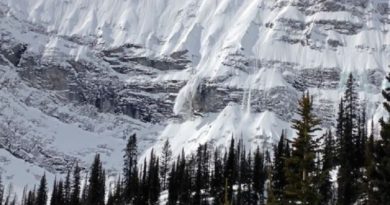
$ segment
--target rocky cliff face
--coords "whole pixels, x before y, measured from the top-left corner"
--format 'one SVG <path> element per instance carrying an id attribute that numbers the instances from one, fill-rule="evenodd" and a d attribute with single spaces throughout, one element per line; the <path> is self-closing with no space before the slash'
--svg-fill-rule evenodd
<path id="1" fill-rule="evenodd" d="M 358 80 L 361 98 L 365 100 L 369 114 L 378 119 L 382 114 L 380 91 L 382 87 L 383 77 L 388 70 L 390 51 L 390 9 L 388 1 L 378 0 L 261 0 L 185 1 L 173 0 L 129 1 L 81 0 L 54 1 L 40 0 L 1 0 L 0 5 L 0 146 L 14 157 L 28 162 L 29 166 L 44 168 L 52 173 L 61 172 L 72 166 L 77 159 L 85 167 L 96 151 L 102 153 L 107 167 L 113 174 L 120 170 L 122 150 L 126 138 L 130 133 L 137 132 L 140 140 L 140 148 L 143 153 L 152 148 L 159 149 L 162 141 L 169 138 L 176 153 L 183 147 L 190 152 L 199 143 L 210 142 L 217 146 L 226 144 L 232 135 L 244 139 L 248 146 L 268 146 L 276 141 L 282 130 L 286 128 L 292 137 L 288 122 L 293 118 L 297 100 L 303 91 L 309 90 L 315 97 L 316 107 L 325 129 L 333 126 L 337 102 L 341 96 L 347 75 L 352 72 Z M 33 181 L 36 173 L 15 173 L 10 159 L 2 161 L 5 174 L 9 180 L 19 177 L 29 177 Z"/>

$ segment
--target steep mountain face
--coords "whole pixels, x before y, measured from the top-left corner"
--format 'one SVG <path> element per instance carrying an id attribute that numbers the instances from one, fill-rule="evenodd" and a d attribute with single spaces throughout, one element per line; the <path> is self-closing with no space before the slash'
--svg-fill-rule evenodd
<path id="1" fill-rule="evenodd" d="M 200 143 L 211 142 L 216 146 L 225 145 L 232 136 L 243 139 L 246 144 L 253 147 L 259 145 L 266 148 L 277 140 L 282 130 L 287 129 L 289 136 L 293 135 L 288 122 L 293 118 L 297 100 L 303 91 L 308 90 L 314 96 L 317 112 L 325 129 L 333 126 L 338 101 L 348 74 L 352 72 L 358 80 L 361 98 L 365 100 L 369 114 L 378 119 L 382 113 L 380 93 L 384 75 L 388 71 L 390 52 L 390 4 L 388 0 L 224 0 L 220 1 L 200 0 L 67 0 L 63 1 L 33 0 L 0 0 L 0 147 L 7 153 L 1 161 L 5 177 L 11 181 L 19 177 L 36 176 L 36 172 L 18 173 L 13 170 L 10 162 L 23 160 L 29 163 L 20 169 L 29 170 L 31 165 L 38 170 L 42 168 L 52 173 L 60 173 L 73 165 L 76 159 L 86 168 L 96 152 L 102 153 L 108 169 L 113 175 L 120 170 L 122 152 L 127 136 L 134 132 L 138 133 L 142 154 L 153 148 L 159 150 L 163 141 L 169 138 L 176 153 L 183 148 L 190 152 Z"/>

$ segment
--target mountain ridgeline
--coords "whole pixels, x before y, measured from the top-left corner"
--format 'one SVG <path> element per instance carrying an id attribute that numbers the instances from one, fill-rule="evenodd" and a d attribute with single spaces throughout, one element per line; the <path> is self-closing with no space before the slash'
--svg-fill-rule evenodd
<path id="1" fill-rule="evenodd" d="M 241 140 L 232 136 L 230 140 L 230 146 L 216 148 L 207 143 L 199 145 L 196 152 L 186 154 L 184 150 L 174 159 L 169 140 L 165 142 L 161 153 L 150 152 L 150 156 L 141 163 L 138 162 L 138 153 L 137 138 L 135 134 L 131 135 L 124 150 L 122 175 L 109 183 L 99 153 L 95 157 L 89 171 L 85 172 L 85 182 L 82 183 L 81 171 L 78 165 L 68 172 L 66 179 L 56 179 L 49 194 L 44 174 L 38 187 L 31 190 L 24 189 L 21 205 L 91 205 L 125 205 L 129 204 L 142 205 L 160 204 L 175 205 L 179 204 L 198 205 L 255 205 L 259 204 L 270 205 L 291 205 L 295 204 L 314 205 L 385 205 L 390 203 L 390 120 L 382 118 L 379 122 L 381 127 L 380 136 L 375 136 L 373 130 L 368 134 L 365 106 L 358 98 L 355 80 L 351 73 L 348 79 L 344 95 L 340 100 L 336 130 L 321 132 L 321 122 L 313 109 L 313 98 L 308 92 L 304 93 L 298 102 L 297 117 L 290 124 L 296 132 L 296 137 L 292 139 L 283 133 L 278 143 L 270 150 L 255 149 L 251 150 L 244 146 Z M 17 204 L 16 197 L 12 199 L 12 193 L 5 194 L 2 187 L 1 194 L 2 204 L 9 205 Z M 383 106 L 390 114 L 390 87 L 382 91 L 385 99 Z M 386 77 L 390 83 L 390 75 Z M 375 128 L 373 123 L 371 129 Z"/>

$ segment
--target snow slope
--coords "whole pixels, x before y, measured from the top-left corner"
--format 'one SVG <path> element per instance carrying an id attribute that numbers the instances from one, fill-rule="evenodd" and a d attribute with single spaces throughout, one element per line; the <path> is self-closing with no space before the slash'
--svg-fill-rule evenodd
<path id="1" fill-rule="evenodd" d="M 64 0 L 0 0 L 0 23 L 2 63 L 0 67 L 2 86 L 0 90 L 1 123 L 13 122 L 15 128 L 1 134 L 7 139 L 15 135 L 21 140 L 1 142 L 11 147 L 6 150 L 10 153 L 22 153 L 18 150 L 25 141 L 23 159 L 38 167 L 42 167 L 53 173 L 60 172 L 78 159 L 86 166 L 96 151 L 102 153 L 108 169 L 115 173 L 120 170 L 121 150 L 129 133 L 138 132 L 142 157 L 152 148 L 159 150 L 165 140 L 170 139 L 175 152 L 195 150 L 198 143 L 212 142 L 215 146 L 226 145 L 232 136 L 243 139 L 248 146 L 254 147 L 258 145 L 267 148 L 277 140 L 284 128 L 291 138 L 294 134 L 287 123 L 294 117 L 297 99 L 305 89 L 315 96 L 316 108 L 322 118 L 324 128 L 332 127 L 337 108 L 336 104 L 342 94 L 348 74 L 352 71 L 359 84 L 359 94 L 366 102 L 369 115 L 376 120 L 384 114 L 380 105 L 384 74 L 389 71 L 390 47 L 390 2 L 386 0 L 329 0 L 323 1 L 307 0 Z M 48 159 L 47 155 L 37 153 L 33 142 L 38 142 L 40 149 L 57 159 Z M 14 168 L 3 168 L 7 175 L 12 174 Z M 21 45 L 25 45 L 27 50 L 20 49 Z M 52 165 L 59 161 L 60 166 Z"/>

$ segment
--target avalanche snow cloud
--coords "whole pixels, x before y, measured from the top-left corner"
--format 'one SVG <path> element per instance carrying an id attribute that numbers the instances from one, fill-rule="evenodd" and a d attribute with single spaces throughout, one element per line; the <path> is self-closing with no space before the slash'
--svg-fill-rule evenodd
<path id="1" fill-rule="evenodd" d="M 138 134 L 140 152 L 145 153 L 153 147 L 158 151 L 165 140 L 169 139 L 176 154 L 183 148 L 191 152 L 200 143 L 210 142 L 217 146 L 226 145 L 231 137 L 242 138 L 247 145 L 266 147 L 275 142 L 283 129 L 287 129 L 289 135 L 294 136 L 289 127 L 289 121 L 293 118 L 297 100 L 303 91 L 308 90 L 315 97 L 316 109 L 322 119 L 322 127 L 328 128 L 333 126 L 337 102 L 342 94 L 344 84 L 349 73 L 353 73 L 358 81 L 360 97 L 366 101 L 368 112 L 376 121 L 382 113 L 380 92 L 383 86 L 383 76 L 389 71 L 390 43 L 390 4 L 388 0 L 133 0 L 0 0 L 0 152 L 1 172 L 6 180 L 15 182 L 19 188 L 26 183 L 34 183 L 45 169 L 51 177 L 72 166 L 76 160 L 86 168 L 96 152 L 101 153 L 107 169 L 113 175 L 120 171 L 122 151 L 127 137 L 134 132 Z"/>

